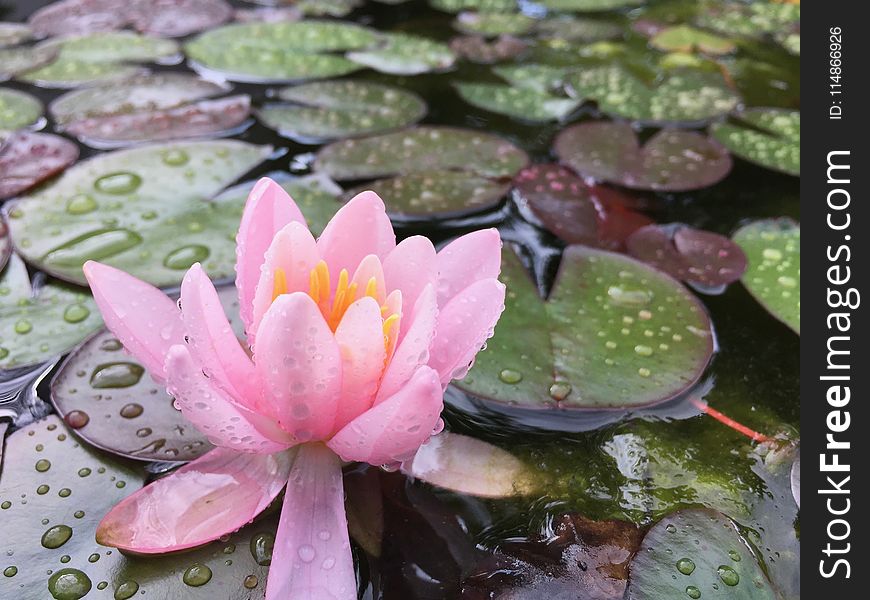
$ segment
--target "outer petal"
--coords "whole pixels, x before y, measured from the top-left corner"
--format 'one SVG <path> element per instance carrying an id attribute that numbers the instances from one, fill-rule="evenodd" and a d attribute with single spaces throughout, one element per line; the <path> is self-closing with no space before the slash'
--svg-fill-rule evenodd
<path id="1" fill-rule="evenodd" d="M 501 239 L 497 229 L 486 229 L 473 232 L 460 237 L 444 247 L 437 255 L 438 281 L 437 289 L 438 297 L 438 305 L 442 307 L 457 294 L 476 281 L 483 279 L 497 278 L 500 271 L 501 259 Z"/>
<path id="2" fill-rule="evenodd" d="M 321 256 L 329 266 L 333 289 L 335 288 L 338 276 L 342 268 L 346 269 L 352 274 L 365 256 L 373 254 L 382 259 L 395 248 L 395 235 L 390 221 L 386 213 L 384 203 L 378 195 L 370 191 L 365 191 L 355 196 L 336 213 L 327 225 L 318 241 Z"/>
<path id="3" fill-rule="evenodd" d="M 346 523 L 341 465 L 335 454 L 321 444 L 307 444 L 300 447 L 292 465 L 273 551 L 273 555 L 266 588 L 266 600 L 357 600 L 356 581 Z"/>
<path id="4" fill-rule="evenodd" d="M 341 358 L 337 342 L 315 303 L 307 294 L 297 292 L 278 297 L 265 314 L 258 330 L 255 361 L 259 376 L 265 387 L 265 401 L 283 428 L 294 435 L 300 442 L 324 439 L 332 433 L 341 389 Z"/>
<path id="5" fill-rule="evenodd" d="M 377 404 L 393 395 L 407 382 L 420 366 L 429 363 L 429 350 L 435 335 L 438 312 L 434 288 L 431 284 L 426 286 L 417 301 L 410 320 L 411 324 L 407 329 L 385 371 L 375 402 Z"/>
<path id="6" fill-rule="evenodd" d="M 442 382 L 445 386 L 450 380 L 464 377 L 477 353 L 490 336 L 504 308 L 505 286 L 496 279 L 485 279 L 476 282 L 458 294 L 443 307 L 438 317 L 437 332 L 431 348 L 429 365 L 438 371 Z"/>
<path id="7" fill-rule="evenodd" d="M 252 321 L 254 295 L 265 253 L 276 233 L 291 222 L 305 223 L 304 216 L 286 191 L 270 178 L 261 178 L 249 194 L 241 221 L 237 241 L 236 283 L 239 293 L 241 317 L 248 331 Z"/>
<path id="8" fill-rule="evenodd" d="M 282 490 L 287 480 L 295 450 L 269 455 L 242 454 L 228 449 L 217 448 L 133 494 L 115 506 L 103 519 L 96 532 L 97 543 L 140 554 L 153 554 L 182 550 L 202 545 L 240 528 L 261 513 Z"/>
<path id="9" fill-rule="evenodd" d="M 182 319 L 189 342 L 191 354 L 202 369 L 219 389 L 223 390 L 237 403 L 251 410 L 257 410 L 260 396 L 253 363 L 241 345 L 227 318 L 214 285 L 197 262 L 187 272 L 181 286 Z"/>
<path id="10" fill-rule="evenodd" d="M 158 289 L 115 268 L 89 260 L 83 269 L 106 325 L 125 347 L 156 379 L 163 380 L 164 355 L 172 345 L 183 342 L 183 329 L 177 304 Z"/>
<path id="11" fill-rule="evenodd" d="M 423 236 L 412 236 L 400 242 L 386 257 L 383 262 L 383 267 L 388 290 L 398 289 L 402 291 L 403 301 L 406 306 L 414 306 L 420 294 L 427 284 L 436 283 L 437 275 L 436 253 L 431 241 Z"/>
<path id="12" fill-rule="evenodd" d="M 384 368 L 385 354 L 383 323 L 380 307 L 375 299 L 365 296 L 350 306 L 336 329 L 335 336 L 341 353 L 342 365 L 342 376 L 341 397 L 338 407 L 334 429 L 339 429 L 366 410 L 370 408 Z"/>
<path id="13" fill-rule="evenodd" d="M 277 423 L 267 417 L 247 410 L 224 397 L 220 391 L 212 386 L 190 354 L 187 346 L 177 345 L 170 348 L 166 361 L 167 387 L 185 417 L 215 445 L 230 448 L 238 452 L 259 453 L 274 453 L 285 449 L 294 443 L 293 438 L 278 427 Z"/>
<path id="14" fill-rule="evenodd" d="M 366 256 L 362 259 L 354 272 L 352 273 L 351 282 L 357 285 L 358 294 L 364 293 L 368 283 L 373 278 L 376 283 L 376 292 L 375 297 L 380 304 L 385 301 L 388 291 L 385 284 L 385 277 L 381 261 L 378 256 L 371 254 Z"/>
<path id="15" fill-rule="evenodd" d="M 310 284 L 310 274 L 320 259 L 315 239 L 305 225 L 292 221 L 277 233 L 267 251 L 254 298 L 252 324 L 248 331 L 248 341 L 252 347 L 255 343 L 255 334 L 263 316 L 273 301 L 275 270 L 280 268 L 284 272 L 286 283 L 286 293 L 309 290 Z"/>
<path id="16" fill-rule="evenodd" d="M 366 462 L 375 465 L 389 464 L 409 459 L 432 434 L 443 407 L 443 392 L 437 372 L 428 367 L 420 367 L 405 387 L 395 394 L 355 419 L 338 432 L 327 444 L 334 451 L 344 460 Z"/>

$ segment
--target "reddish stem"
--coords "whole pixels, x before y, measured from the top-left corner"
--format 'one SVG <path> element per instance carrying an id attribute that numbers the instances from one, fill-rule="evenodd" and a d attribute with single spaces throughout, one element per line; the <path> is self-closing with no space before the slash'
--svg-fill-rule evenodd
<path id="1" fill-rule="evenodd" d="M 712 408 L 707 404 L 696 398 L 691 399 L 692 404 L 704 413 L 730 428 L 744 435 L 757 442 L 769 442 L 771 438 L 755 431 L 748 427 L 732 419 L 726 415 Z"/>

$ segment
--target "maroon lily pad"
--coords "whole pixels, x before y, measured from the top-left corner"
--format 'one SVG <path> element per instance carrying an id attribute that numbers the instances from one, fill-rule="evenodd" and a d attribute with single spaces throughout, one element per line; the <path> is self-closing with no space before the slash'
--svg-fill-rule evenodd
<path id="1" fill-rule="evenodd" d="M 12 244 L 9 235 L 8 227 L 6 224 L 4 219 L 0 218 L 0 272 L 4 269 L 12 253 Z M 0 432 L 0 446 L 2 446 L 2 432 Z"/>
<path id="2" fill-rule="evenodd" d="M 65 129 L 87 144 L 96 147 L 119 147 L 138 143 L 218 135 L 230 132 L 241 126 L 250 115 L 250 97 L 245 94 L 212 100 L 203 100 L 179 107 L 168 109 L 83 119 L 69 124 Z"/>
<path id="3" fill-rule="evenodd" d="M 627 239 L 626 244 L 629 254 L 697 288 L 708 290 L 720 290 L 725 286 L 739 279 L 747 268 L 747 257 L 738 245 L 725 236 L 676 223 L 664 225 L 649 225 L 636 231 Z"/>
<path id="4" fill-rule="evenodd" d="M 237 9 L 234 13 L 234 20 L 241 23 L 258 22 L 292 22 L 297 21 L 303 18 L 302 12 L 294 7 L 262 7 L 251 9 Z"/>
<path id="5" fill-rule="evenodd" d="M 65 169 L 77 159 L 79 151 L 76 145 L 62 137 L 50 134 L 19 131 L 13 134 L 0 145 L 0 199 L 10 198 L 28 189 Z"/>
<path id="6" fill-rule="evenodd" d="M 663 129 L 651 137 L 645 144 L 641 144 L 634 129 L 628 123 L 600 122 L 588 122 L 569 127 L 559 134 L 554 145 L 554 150 L 560 161 L 584 176 L 636 189 L 663 191 L 687 191 L 711 186 L 725 177 L 731 169 L 732 161 L 727 149 L 716 141 L 697 132 L 673 129 Z"/>
<path id="7" fill-rule="evenodd" d="M 467 35 L 454 37 L 449 44 L 451 50 L 456 54 L 466 60 L 481 64 L 490 64 L 514 58 L 523 53 L 529 47 L 526 42 L 516 37 L 508 35 L 501 35 L 496 40 L 488 41 L 484 36 Z"/>
<path id="8" fill-rule="evenodd" d="M 552 164 L 537 164 L 529 167 L 520 172 L 514 180 L 515 198 L 522 209 L 528 209 L 532 217 L 557 236 L 568 243 L 576 243 L 610 249 L 621 249 L 627 237 L 636 230 L 652 222 L 648 217 L 634 210 L 637 201 L 620 191 L 599 185 L 591 185 L 564 167 Z"/>
<path id="9" fill-rule="evenodd" d="M 466 600 L 481 600 L 495 598 L 502 600 L 517 600 L 531 598 L 581 598 L 585 600 L 622 600 L 628 581 L 628 567 L 641 542 L 643 531 L 630 523 L 622 521 L 595 521 L 576 514 L 565 514 L 558 518 L 554 526 L 554 535 L 546 539 L 539 535 L 522 541 L 510 541 L 501 545 L 499 552 L 484 559 L 463 582 L 461 599 Z"/>
<path id="10" fill-rule="evenodd" d="M 127 20 L 124 8 L 127 3 L 125 0 L 63 0 L 49 5 L 32 14 L 29 20 L 29 24 L 36 36 L 42 37 L 72 34 L 81 34 L 104 31 L 111 31 L 123 28 Z"/>

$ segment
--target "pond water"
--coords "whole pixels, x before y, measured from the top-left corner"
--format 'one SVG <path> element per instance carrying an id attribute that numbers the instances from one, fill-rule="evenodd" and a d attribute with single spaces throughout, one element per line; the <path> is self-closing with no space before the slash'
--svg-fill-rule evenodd
<path id="1" fill-rule="evenodd" d="M 676 598 L 799 598 L 799 523 L 793 478 L 799 443 L 799 334 L 766 310 L 741 281 L 734 281 L 721 289 L 687 288 L 687 303 L 706 309 L 714 332 L 709 365 L 703 344 L 689 349 L 676 363 L 654 362 L 680 382 L 645 384 L 634 378 L 607 382 L 610 364 L 588 344 L 566 342 L 556 350 L 527 333 L 549 318 L 542 304 L 529 310 L 530 324 L 506 323 L 513 304 L 464 382 L 447 390 L 444 418 L 447 432 L 472 437 L 507 451 L 523 464 L 522 493 L 487 499 L 418 481 L 394 470 L 350 465 L 345 472 L 349 515 L 361 597 L 390 599 L 487 598 L 671 599 Z M 11 527 L 18 542 L 0 541 L 0 598 L 77 597 L 76 586 L 90 597 L 131 597 L 141 591 L 151 598 L 263 598 L 268 553 L 274 513 L 194 555 L 128 559 L 92 542 L 94 527 L 108 507 L 97 490 L 135 487 L 198 453 L 204 442 L 191 433 L 153 432 L 175 417 L 148 417 L 150 395 L 164 393 L 134 363 L 89 351 L 80 364 L 89 371 L 80 381 L 48 363 L 49 354 L 66 353 L 99 325 L 72 332 L 44 328 L 20 355 L 38 358 L 3 364 L 0 435 L 8 428 L 0 491 L 0 522 Z M 550 10 L 532 2 L 518 3 L 529 21 L 515 37 L 523 52 L 498 64 L 544 64 L 571 72 L 620 66 L 647 82 L 690 71 L 719 78 L 741 103 L 710 118 L 689 119 L 691 130 L 707 135 L 709 122 L 734 122 L 742 106 L 799 110 L 799 59 L 773 39 L 798 24 L 776 24 L 758 34 L 752 27 L 761 17 L 734 13 L 731 30 L 711 28 L 705 16 L 768 3 L 637 0 L 597 13 Z M 526 152 L 531 163 L 577 165 L 553 149 L 557 134 L 578 124 L 604 121 L 633 122 L 641 140 L 648 140 L 665 125 L 605 110 L 579 90 L 557 85 L 548 92 L 560 101 L 578 100 L 558 117 L 533 122 L 493 112 L 465 101 L 455 87 L 458 82 L 506 84 L 488 65 L 457 57 L 450 68 L 414 74 L 392 74 L 365 67 L 344 77 L 389 85 L 416 93 L 427 104 L 421 125 L 458 127 L 499 136 Z M 728 175 L 686 191 L 667 191 L 656 185 L 613 185 L 629 169 L 623 164 L 603 187 L 621 192 L 623 210 L 612 221 L 644 215 L 644 222 L 677 223 L 730 237 L 743 225 L 783 216 L 799 222 L 798 177 L 735 156 Z M 395 218 L 398 238 L 422 233 L 439 243 L 476 229 L 496 226 L 542 293 L 550 295 L 567 243 L 549 230 L 511 180 L 518 171 L 488 178 L 505 188 L 480 208 Z M 62 216 L 34 222 L 28 197 L 43 194 L 49 203 L 69 196 L 50 181 L 34 191 L 17 192 L 16 208 L 5 207 L 16 249 L 38 282 L 45 267 L 59 277 L 80 263 L 48 258 L 68 236 Z M 361 2 L 345 15 L 325 18 L 447 42 L 457 36 L 456 14 L 413 0 L 405 2 Z M 236 171 L 212 191 L 278 171 L 307 175 L 322 144 L 304 144 L 284 136 L 253 115 L 231 138 L 281 149 Z M 691 24 L 735 46 L 723 54 L 704 52 L 692 41 L 688 52 L 669 53 L 651 46 L 651 34 L 676 24 Z M 605 41 L 588 41 L 593 33 L 567 41 L 532 28 L 555 13 L 594 21 L 589 29 L 615 28 Z M 585 290 L 595 283 L 564 275 L 558 299 L 578 322 L 602 300 Z M 587 375 L 536 388 L 532 381 L 555 353 L 568 365 L 581 361 Z M 232 82 L 232 94 L 248 94 L 255 108 L 276 102 L 281 83 Z M 47 106 L 70 90 L 28 84 L 25 73 L 0 84 L 0 89 L 25 91 Z M 20 314 L 5 304 L 1 310 L 3 348 L 28 319 L 59 318 L 50 311 Z M 197 244 L 171 235 L 147 240 L 156 256 L 186 248 L 184 267 L 197 259 Z M 10 2 L 0 3 L 0 21 L 23 22 L 46 2 Z M 623 390 L 626 397 L 587 401 L 584 379 Z M 42 471 L 32 466 L 62 435 L 82 456 L 54 447 L 56 467 Z M 471 468 L 470 479 L 516 475 L 498 459 Z M 706 405 L 767 438 L 755 441 L 704 412 Z M 60 468 L 77 473 L 71 498 L 58 513 L 66 484 L 47 477 Z M 144 61 L 153 73 L 194 73 L 187 63 L 159 64 Z M 99 430 L 106 401 L 130 414 Z M 49 277 L 65 294 L 59 304 L 77 306 L 86 288 L 66 287 Z M 108 152 L 78 141 L 67 131 L 79 150 L 79 161 Z M 30 416 L 59 412 L 67 421 L 29 424 Z M 62 346 L 41 357 L 34 347 L 64 335 Z M 365 186 L 367 177 L 335 177 L 345 190 Z M 103 469 L 99 483 L 79 474 L 85 464 Z M 640 267 L 609 262 L 602 277 Z M 625 252 L 625 234 L 615 244 L 594 240 L 607 249 Z M 178 288 L 165 275 L 158 267 L 153 274 L 166 289 Z M 657 358 L 668 349 L 657 337 L 648 349 Z M 103 368 L 109 383 L 96 385 L 90 371 Z M 519 402 L 510 390 L 523 381 L 529 384 Z M 48 118 L 40 132 L 59 131 L 56 118 Z M 750 264 L 764 258 L 744 245 Z M 670 106 L 688 102 L 685 96 L 661 101 Z M 644 356 L 648 346 L 631 341 L 636 353 Z M 63 433 L 68 424 L 88 441 Z M 73 312 L 65 322 L 90 323 Z M 234 1 L 235 8 L 254 9 L 259 5 Z M 555 339 L 565 323 L 552 320 Z M 307 4 L 340 8 L 342 2 Z M 665 323 L 689 322 L 665 315 Z M 161 453 L 177 443 L 176 455 Z M 493 393 L 480 393 L 493 380 Z M 669 280 L 667 290 L 683 289 Z"/>

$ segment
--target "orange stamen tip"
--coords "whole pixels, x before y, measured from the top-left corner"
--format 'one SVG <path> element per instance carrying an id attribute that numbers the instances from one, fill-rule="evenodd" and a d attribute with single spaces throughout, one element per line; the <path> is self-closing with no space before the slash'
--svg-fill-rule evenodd
<path id="1" fill-rule="evenodd" d="M 273 274 L 273 292 L 272 299 L 273 301 L 279 296 L 287 293 L 287 285 L 286 274 L 284 270 L 280 268 L 276 268 Z"/>

